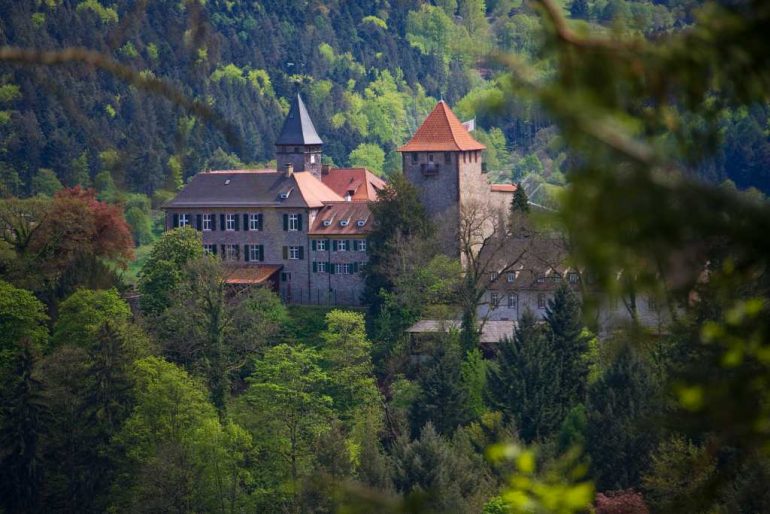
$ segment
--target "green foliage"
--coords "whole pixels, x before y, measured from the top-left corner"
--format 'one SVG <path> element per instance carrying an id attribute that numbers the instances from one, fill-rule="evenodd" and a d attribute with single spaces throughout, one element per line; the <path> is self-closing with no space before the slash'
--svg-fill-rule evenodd
<path id="1" fill-rule="evenodd" d="M 139 275 L 139 289 L 142 294 L 140 302 L 143 311 L 148 314 L 160 314 L 170 305 L 169 297 L 180 280 L 183 266 L 188 262 L 203 255 L 200 233 L 189 227 L 168 231 L 156 242 Z"/>
<path id="2" fill-rule="evenodd" d="M 110 322 L 120 325 L 128 322 L 131 312 L 129 307 L 116 290 L 97 291 L 85 289 L 79 289 L 60 304 L 58 318 L 52 336 L 52 342 L 55 347 L 65 344 L 77 346 L 88 349 L 96 344 L 98 334 L 104 325 Z"/>
<path id="3" fill-rule="evenodd" d="M 483 396 L 486 385 L 487 366 L 479 349 L 472 349 L 466 356 L 461 366 L 462 386 L 465 389 L 470 415 L 474 419 L 480 417 L 485 410 L 485 404 Z"/>
<path id="4" fill-rule="evenodd" d="M 36 195 L 43 195 L 51 197 L 58 191 L 64 187 L 53 170 L 46 168 L 40 168 L 31 181 L 32 193 Z"/>
<path id="5" fill-rule="evenodd" d="M 47 342 L 48 336 L 48 331 L 45 324 L 48 319 L 44 306 L 31 292 L 17 288 L 0 279 L 0 321 L 3 329 L 0 333 L 0 374 L 5 366 L 12 362 L 18 352 L 22 350 L 21 344 L 25 341 L 34 349 L 41 350 Z"/>
<path id="6" fill-rule="evenodd" d="M 385 158 L 385 153 L 378 145 L 369 143 L 363 143 L 352 151 L 349 157 L 350 166 L 365 167 L 380 177 L 383 173 Z"/>
<path id="7" fill-rule="evenodd" d="M 81 12 L 90 11 L 94 13 L 102 23 L 106 24 L 111 23 L 118 23 L 118 14 L 112 7 L 105 7 L 97 0 L 84 0 L 77 5 L 77 12 Z"/>

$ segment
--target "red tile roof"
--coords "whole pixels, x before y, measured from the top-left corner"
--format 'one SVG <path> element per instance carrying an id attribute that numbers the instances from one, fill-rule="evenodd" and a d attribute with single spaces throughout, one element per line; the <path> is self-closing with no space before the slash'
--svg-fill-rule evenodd
<path id="1" fill-rule="evenodd" d="M 324 203 L 344 200 L 340 196 L 309 172 L 294 172 L 293 176 L 302 196 L 309 207 L 321 207 Z"/>
<path id="2" fill-rule="evenodd" d="M 384 180 L 378 177 L 365 168 L 333 168 L 326 174 L 322 175 L 322 182 L 340 196 L 344 198 L 347 193 L 352 191 L 351 201 L 377 201 L 377 191 L 383 188 L 386 184 Z"/>
<path id="3" fill-rule="evenodd" d="M 465 151 L 482 150 L 487 148 L 472 137 L 446 103 L 442 99 L 417 130 L 411 140 L 397 151 L 404 152 L 427 151 Z"/>
<path id="4" fill-rule="evenodd" d="M 338 202 L 328 204 L 319 211 L 309 231 L 309 235 L 366 235 L 371 231 L 373 222 L 367 202 Z M 359 222 L 364 222 L 360 226 Z"/>
<path id="5" fill-rule="evenodd" d="M 490 187 L 491 191 L 502 192 L 515 192 L 517 188 L 517 186 L 513 184 L 491 184 Z"/>
<path id="6" fill-rule="evenodd" d="M 228 284 L 261 284 L 267 281 L 269 278 L 282 269 L 282 265 L 250 265 L 246 266 L 236 266 L 229 269 L 225 281 Z"/>

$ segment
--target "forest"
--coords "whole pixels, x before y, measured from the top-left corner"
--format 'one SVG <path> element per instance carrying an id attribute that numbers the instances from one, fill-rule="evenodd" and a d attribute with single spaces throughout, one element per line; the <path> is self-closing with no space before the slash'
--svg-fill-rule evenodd
<path id="1" fill-rule="evenodd" d="M 273 1 L 247 2 L 48 0 L 0 4 L 0 512 L 286 512 L 535 513 L 770 512 L 770 313 L 769 266 L 770 182 L 768 4 L 759 0 L 708 2 L 689 0 L 467 0 Z M 200 170 L 271 165 L 273 144 L 293 93 L 306 98 L 329 164 L 365 166 L 389 180 L 379 202 L 370 205 L 374 215 L 363 309 L 286 306 L 269 289 L 228 287 L 224 263 L 203 253 L 200 233 L 187 227 L 164 232 L 159 207 Z M 483 350 L 468 324 L 416 342 L 405 330 L 419 319 L 462 310 L 471 317 L 479 279 L 437 250 L 436 227 L 402 173 L 397 151 L 440 97 L 464 120 L 475 119 L 489 175 L 499 182 L 528 184 L 529 199 L 548 208 L 546 217 L 529 210 L 527 196 L 514 198 L 505 224 L 561 232 L 594 291 L 625 302 L 647 294 L 672 315 L 666 331 L 652 332 L 634 322 L 612 334 L 599 334 L 590 297 L 561 286 L 548 304 L 543 324 L 525 314 L 513 336 Z"/>

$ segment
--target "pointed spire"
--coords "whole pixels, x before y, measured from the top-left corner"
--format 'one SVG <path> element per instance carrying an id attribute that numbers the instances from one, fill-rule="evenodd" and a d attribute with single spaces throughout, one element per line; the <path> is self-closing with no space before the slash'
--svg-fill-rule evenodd
<path id="1" fill-rule="evenodd" d="M 323 143 L 318 135 L 313 123 L 303 101 L 298 93 L 294 102 L 293 101 L 280 134 L 275 144 L 278 145 L 322 145 Z"/>

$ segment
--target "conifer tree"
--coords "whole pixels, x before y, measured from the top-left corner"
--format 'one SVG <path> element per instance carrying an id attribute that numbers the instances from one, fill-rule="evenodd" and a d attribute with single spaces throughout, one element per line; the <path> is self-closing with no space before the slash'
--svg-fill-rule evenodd
<path id="1" fill-rule="evenodd" d="M 572 408 L 585 400 L 588 372 L 588 362 L 585 355 L 588 350 L 589 337 L 584 333 L 580 301 L 578 297 L 563 283 L 556 291 L 553 299 L 549 300 L 545 316 L 551 347 L 557 361 L 557 373 L 553 375 L 558 384 L 558 394 L 556 399 L 561 420 Z"/>
<path id="2" fill-rule="evenodd" d="M 488 399 L 492 407 L 502 412 L 506 420 L 514 422 L 519 432 L 519 436 L 526 442 L 531 442 L 548 436 L 558 428 L 561 418 L 557 402 L 558 396 L 558 361 L 551 342 L 537 324 L 533 315 L 528 311 L 523 315 L 513 339 L 507 339 L 500 343 L 500 351 L 495 365 L 489 367 L 488 378 Z"/>
<path id="3" fill-rule="evenodd" d="M 511 206 L 511 210 L 512 214 L 521 213 L 528 213 L 530 209 L 528 197 L 521 183 L 517 183 L 515 191 L 512 199 Z"/>
<path id="4" fill-rule="evenodd" d="M 656 391 L 652 375 L 645 362 L 627 346 L 622 349 L 612 365 L 597 382 L 592 385 L 588 395 L 586 442 L 594 478 L 599 490 L 620 489 L 639 486 L 641 474 L 647 469 L 656 441 L 652 423 L 648 422 Z"/>

